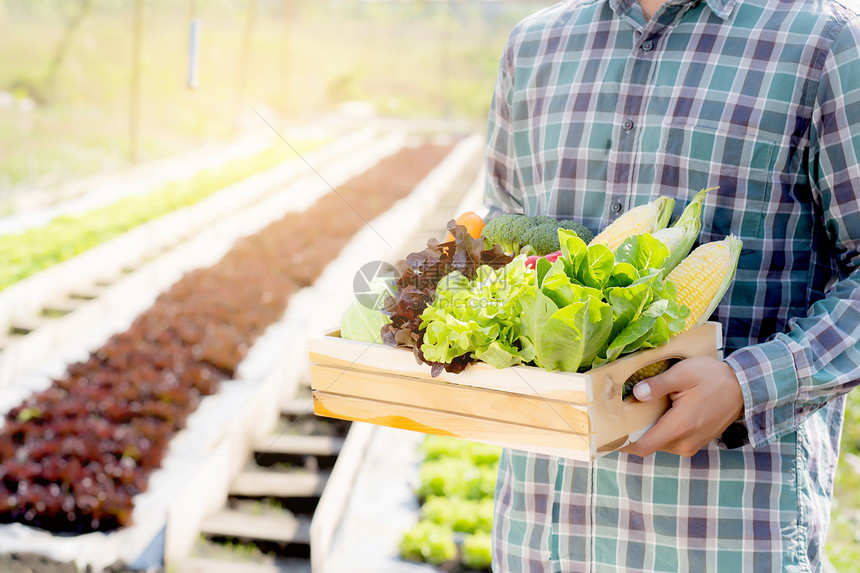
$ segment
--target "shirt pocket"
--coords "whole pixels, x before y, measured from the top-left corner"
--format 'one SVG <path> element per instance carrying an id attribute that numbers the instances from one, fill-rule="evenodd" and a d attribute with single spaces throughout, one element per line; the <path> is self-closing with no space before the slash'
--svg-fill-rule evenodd
<path id="1" fill-rule="evenodd" d="M 737 125 L 725 126 L 670 124 L 665 127 L 658 157 L 656 179 L 663 193 L 688 191 L 690 198 L 699 188 L 716 187 L 706 198 L 702 216 L 703 225 L 700 242 L 719 240 L 732 233 L 744 241 L 744 251 L 760 250 L 763 225 L 773 186 L 776 142 Z"/>

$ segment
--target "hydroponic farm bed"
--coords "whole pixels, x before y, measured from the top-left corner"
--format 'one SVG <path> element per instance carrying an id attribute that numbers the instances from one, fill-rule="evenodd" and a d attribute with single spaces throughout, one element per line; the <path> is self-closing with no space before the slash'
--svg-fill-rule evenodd
<path id="1" fill-rule="evenodd" d="M 143 224 L 115 238 L 0 291 L 0 387 L 6 386 L 17 376 L 40 364 L 68 343 L 76 348 L 81 330 L 88 330 L 105 314 L 116 314 L 127 307 L 127 299 L 142 300 L 141 292 L 146 291 L 149 298 L 132 316 L 149 306 L 156 294 L 177 280 L 185 271 L 217 262 L 236 237 L 255 232 L 285 212 L 302 210 L 331 189 L 302 160 L 296 159 L 264 171 L 223 189 L 204 200 Z M 402 146 L 405 135 L 394 133 L 379 137 L 370 129 L 338 139 L 322 149 L 309 153 L 305 159 L 326 174 L 333 185 L 338 185 Z M 47 320 L 45 310 L 60 308 L 69 314 Z"/>
<path id="2" fill-rule="evenodd" d="M 255 235 L 239 240 L 221 261 L 209 268 L 192 271 L 171 287 L 125 331 L 114 336 L 84 360 L 70 365 L 64 375 L 8 412 L 0 437 L 0 521 L 22 523 L 50 531 L 75 534 L 111 530 L 131 523 L 135 497 L 148 489 L 150 475 L 159 467 L 171 441 L 204 397 L 217 391 L 221 381 L 229 379 L 258 336 L 282 315 L 292 293 L 312 283 L 336 254 L 361 227 L 406 194 L 451 150 L 449 145 L 427 145 L 403 150 L 320 199 L 304 213 L 291 213 Z"/>

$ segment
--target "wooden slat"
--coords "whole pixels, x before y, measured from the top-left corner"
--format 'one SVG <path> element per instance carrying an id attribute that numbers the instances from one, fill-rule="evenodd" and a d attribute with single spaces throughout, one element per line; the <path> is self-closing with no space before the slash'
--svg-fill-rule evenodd
<path id="1" fill-rule="evenodd" d="M 485 364 L 476 364 L 455 375 L 444 373 L 435 380 L 426 365 L 416 364 L 411 352 L 380 345 L 340 339 L 338 331 L 309 342 L 316 413 L 322 415 L 441 435 L 448 435 L 532 451 L 580 451 L 579 456 L 593 457 L 604 451 L 611 451 L 638 437 L 659 419 L 668 406 L 668 400 L 657 400 L 645 403 L 621 399 L 622 388 L 626 379 L 639 369 L 658 360 L 696 356 L 715 356 L 722 343 L 721 329 L 718 323 L 709 323 L 677 336 L 663 346 L 629 355 L 583 374 L 550 372 L 532 367 L 516 367 L 497 370 Z M 591 438 L 574 446 L 568 446 L 572 431 Z"/>
<path id="2" fill-rule="evenodd" d="M 342 339 L 339 331 L 335 330 L 322 337 L 311 338 L 308 342 L 311 363 L 329 366 L 372 371 L 419 379 L 469 386 L 573 403 L 586 404 L 591 403 L 592 376 L 603 375 L 621 384 L 639 368 L 665 357 L 683 358 L 692 355 L 689 348 L 692 339 L 696 341 L 697 349 L 704 343 L 712 350 L 722 348 L 722 335 L 719 323 L 710 322 L 675 337 L 663 346 L 635 353 L 585 373 L 549 372 L 536 367 L 520 366 L 498 369 L 480 362 L 470 366 L 459 374 L 442 373 L 436 378 L 431 377 L 429 366 L 417 363 L 409 350 L 392 348 L 385 345 Z M 323 389 L 312 386 L 314 390 Z"/>
<path id="3" fill-rule="evenodd" d="M 283 498 L 300 497 L 317 497 L 322 494 L 329 476 L 329 472 L 312 473 L 308 472 L 296 473 L 253 471 L 239 473 L 233 481 L 230 488 L 230 495 L 254 497 L 279 497 Z"/>
<path id="4" fill-rule="evenodd" d="M 323 365 L 368 370 L 414 378 L 496 390 L 536 397 L 559 400 L 572 403 L 588 403 L 587 389 L 589 377 L 584 374 L 561 372 L 550 372 L 534 367 L 520 366 L 498 369 L 483 363 L 475 363 L 459 374 L 441 373 L 436 379 L 431 376 L 429 367 L 425 364 L 417 364 L 411 351 L 389 347 L 385 345 L 343 339 L 330 336 L 325 336 L 308 340 L 310 362 Z"/>
<path id="5" fill-rule="evenodd" d="M 250 540 L 269 541 L 280 543 L 310 544 L 310 521 L 302 518 L 297 518 L 287 514 L 274 514 L 252 515 L 239 511 L 227 509 L 223 509 L 207 518 L 202 524 L 201 533 L 208 536 L 219 536 Z"/>
<path id="6" fill-rule="evenodd" d="M 328 394 L 340 394 L 384 402 L 408 405 L 418 405 L 424 408 L 538 427 L 544 427 L 564 432 L 589 433 L 587 406 L 576 405 L 540 397 L 526 396 L 474 387 L 413 378 L 406 379 L 394 375 L 317 365 L 311 365 L 311 374 L 315 388 Z M 380 411 L 385 412 L 385 406 L 380 406 Z"/>
<path id="7" fill-rule="evenodd" d="M 564 451 L 566 456 L 579 459 L 591 459 L 591 435 L 562 432 L 473 417 L 400 404 L 385 404 L 375 401 L 315 391 L 315 411 L 319 415 L 364 422 L 436 435 L 449 436 L 498 445 L 504 445 L 517 449 L 545 453 L 550 450 L 556 453 Z"/>
<path id="8" fill-rule="evenodd" d="M 268 437 L 256 443 L 255 451 L 260 453 L 328 456 L 337 455 L 343 446 L 344 438 L 340 437 L 294 435 L 280 435 Z"/>

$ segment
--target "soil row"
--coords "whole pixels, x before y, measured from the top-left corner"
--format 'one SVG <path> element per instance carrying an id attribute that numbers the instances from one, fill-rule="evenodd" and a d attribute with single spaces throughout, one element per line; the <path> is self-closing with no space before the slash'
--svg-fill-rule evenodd
<path id="1" fill-rule="evenodd" d="M 258 336 L 282 316 L 291 295 L 314 280 L 363 225 L 388 209 L 393 202 L 407 195 L 450 150 L 450 146 L 426 144 L 420 147 L 406 148 L 326 195 L 305 212 L 291 213 L 256 234 L 239 240 L 220 262 L 211 267 L 190 272 L 168 290 L 124 332 L 114 336 L 85 361 L 70 365 L 66 373 L 47 389 L 32 396 L 6 415 L 0 438 L 0 522 L 20 522 L 54 532 L 81 533 L 112 530 L 131 522 L 134 496 L 146 490 L 150 474 L 159 467 L 172 437 L 180 430 L 203 396 L 217 392 L 220 382 L 232 378 L 236 368 Z"/>

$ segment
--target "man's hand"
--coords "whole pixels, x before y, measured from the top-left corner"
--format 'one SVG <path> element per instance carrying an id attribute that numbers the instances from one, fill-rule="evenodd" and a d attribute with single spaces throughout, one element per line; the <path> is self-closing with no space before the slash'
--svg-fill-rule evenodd
<path id="1" fill-rule="evenodd" d="M 622 452 L 644 457 L 659 450 L 687 457 L 692 456 L 710 441 L 722 434 L 725 429 L 741 415 L 744 404 L 741 389 L 733 370 L 724 362 L 710 357 L 696 357 L 681 361 L 663 373 L 639 382 L 634 388 L 634 396 L 641 401 L 648 401 L 666 395 L 670 397 L 671 407 L 640 440 L 621 449 Z"/>

